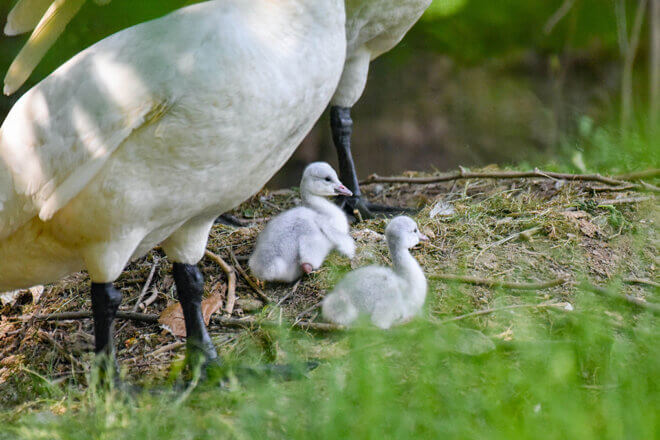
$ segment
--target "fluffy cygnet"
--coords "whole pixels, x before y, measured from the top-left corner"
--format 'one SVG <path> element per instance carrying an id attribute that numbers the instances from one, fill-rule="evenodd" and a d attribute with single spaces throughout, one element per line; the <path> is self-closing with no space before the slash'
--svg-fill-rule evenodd
<path id="1" fill-rule="evenodd" d="M 418 244 L 420 240 L 429 240 L 419 230 L 414 220 L 405 216 L 400 216 L 393 219 L 386 229 L 386 237 L 393 263 L 392 268 L 373 265 L 361 268 L 349 273 L 336 285 L 334 289 L 323 301 L 322 312 L 325 319 L 340 325 L 350 325 L 361 315 L 369 316 L 373 324 L 382 329 L 390 328 L 394 324 L 409 320 L 421 310 L 426 297 L 427 283 L 422 269 L 408 250 Z"/>
<path id="2" fill-rule="evenodd" d="M 349 225 L 345 213 L 326 197 L 352 194 L 339 180 L 336 173 L 330 165 L 324 162 L 316 162 L 306 166 L 300 186 L 302 206 L 291 209 L 277 216 L 270 221 L 258 238 L 255 249 L 249 261 L 250 268 L 256 276 L 263 280 L 291 282 L 320 267 L 329 252 L 335 249 L 350 258 L 354 257 L 355 245 L 349 233 Z"/>

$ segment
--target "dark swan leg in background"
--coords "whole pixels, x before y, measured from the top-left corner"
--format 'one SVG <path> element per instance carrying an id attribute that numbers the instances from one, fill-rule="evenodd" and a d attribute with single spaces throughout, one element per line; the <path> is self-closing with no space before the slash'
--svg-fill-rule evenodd
<path id="1" fill-rule="evenodd" d="M 340 175 L 340 180 L 353 192 L 353 196 L 339 196 L 338 203 L 349 216 L 355 218 L 355 211 L 358 210 L 362 218 L 373 218 L 377 215 L 391 216 L 414 211 L 410 209 L 393 207 L 373 204 L 364 199 L 360 190 L 359 184 L 351 151 L 351 139 L 353 128 L 353 122 L 351 118 L 351 108 L 347 107 L 332 106 L 330 112 L 331 126 L 334 144 L 337 150 Z"/>
<path id="2" fill-rule="evenodd" d="M 118 380 L 117 370 L 113 337 L 114 321 L 123 295 L 110 283 L 92 283 L 91 288 L 92 309 L 94 325 L 95 345 L 95 351 L 100 372 L 102 378 L 106 378 L 109 375 L 114 375 L 114 379 Z"/>
<path id="3" fill-rule="evenodd" d="M 173 263 L 173 273 L 178 295 L 183 311 L 187 336 L 187 354 L 191 365 L 195 366 L 200 363 L 207 364 L 217 361 L 218 357 L 216 350 L 210 337 L 203 319 L 201 305 L 204 287 L 203 275 L 197 266 L 179 263 Z"/>

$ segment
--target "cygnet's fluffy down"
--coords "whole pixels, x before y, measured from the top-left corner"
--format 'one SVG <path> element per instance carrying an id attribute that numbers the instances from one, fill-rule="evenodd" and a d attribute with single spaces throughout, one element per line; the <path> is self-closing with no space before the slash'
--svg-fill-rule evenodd
<path id="1" fill-rule="evenodd" d="M 258 238 L 254 251 L 249 261 L 249 265 L 252 271 L 258 278 L 269 281 L 291 282 L 320 267 L 329 252 L 335 249 L 350 258 L 354 257 L 355 245 L 349 233 L 349 225 L 346 216 L 341 209 L 327 199 L 327 197 L 352 194 L 339 180 L 336 173 L 328 163 L 316 162 L 306 166 L 300 186 L 302 206 L 291 209 L 277 216 L 270 221 Z"/>
<path id="2" fill-rule="evenodd" d="M 369 316 L 373 324 L 382 329 L 390 328 L 394 324 L 405 322 L 420 312 L 425 300 L 427 285 L 423 271 L 408 250 L 427 238 L 420 231 L 413 219 L 402 216 L 393 219 L 386 229 L 386 236 L 393 263 L 393 268 L 378 266 L 369 266 L 358 269 L 349 273 L 336 285 L 334 289 L 323 301 L 322 312 L 325 319 L 340 325 L 350 325 L 361 315 Z"/>

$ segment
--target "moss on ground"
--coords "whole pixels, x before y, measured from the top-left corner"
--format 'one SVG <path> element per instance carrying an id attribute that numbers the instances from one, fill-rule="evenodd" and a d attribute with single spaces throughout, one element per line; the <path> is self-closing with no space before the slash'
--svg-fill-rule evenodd
<path id="1" fill-rule="evenodd" d="M 333 253 L 321 270 L 304 279 L 298 287 L 267 283 L 263 291 L 281 305 L 256 308 L 254 290 L 239 275 L 235 318 L 255 313 L 259 319 L 281 322 L 281 327 L 238 329 L 210 326 L 218 350 L 229 363 L 253 364 L 321 359 L 324 363 L 306 380 L 286 383 L 231 384 L 228 390 L 200 389 L 183 403 L 189 416 L 176 425 L 168 417 L 177 418 L 172 396 L 144 396 L 130 402 L 111 393 L 102 397 L 88 384 L 92 327 L 89 320 L 46 322 L 17 321 L 15 317 L 89 309 L 89 281 L 84 273 L 76 274 L 39 292 L 23 292 L 3 307 L 0 325 L 0 426 L 4 425 L 9 438 L 87 438 L 103 432 L 123 433 L 124 438 L 154 438 L 165 433 L 204 437 L 213 433 L 229 437 L 307 438 L 310 432 L 321 438 L 386 436 L 391 438 L 487 436 L 493 438 L 619 438 L 625 432 L 629 438 L 653 438 L 657 424 L 658 382 L 657 317 L 638 306 L 589 293 L 585 285 L 606 286 L 614 292 L 658 303 L 658 203 L 652 196 L 636 193 L 592 191 L 593 184 L 536 179 L 502 181 L 483 179 L 425 185 L 369 185 L 365 191 L 376 202 L 418 207 L 416 219 L 431 241 L 412 251 L 431 280 L 423 317 L 387 333 L 365 329 L 330 335 L 290 330 L 291 321 L 320 319 L 314 306 L 346 271 L 369 263 L 390 263 L 382 233 L 387 221 L 379 219 L 358 223 L 353 230 L 359 249 L 353 261 Z M 117 325 L 118 358 L 128 380 L 162 388 L 181 367 L 184 351 L 175 337 L 154 324 L 120 321 Z M 299 202 L 295 190 L 260 193 L 232 213 L 251 225 L 238 228 L 215 225 L 207 247 L 230 262 L 230 248 L 243 266 L 266 219 Z M 116 284 L 124 294 L 123 308 L 132 309 L 154 264 L 156 268 L 145 297 L 151 300 L 144 313 L 159 313 L 176 300 L 170 264 L 159 249 L 131 264 Z M 569 282 L 547 289 L 526 291 L 442 281 L 439 274 L 465 275 L 509 282 L 540 282 L 562 278 Z M 222 292 L 227 277 L 213 261 L 202 261 L 208 293 Z M 488 308 L 499 309 L 494 313 L 470 316 L 450 324 L 446 320 Z M 444 204 L 444 215 L 431 215 L 438 204 Z M 620 199 L 641 198 L 642 202 L 620 203 Z"/>

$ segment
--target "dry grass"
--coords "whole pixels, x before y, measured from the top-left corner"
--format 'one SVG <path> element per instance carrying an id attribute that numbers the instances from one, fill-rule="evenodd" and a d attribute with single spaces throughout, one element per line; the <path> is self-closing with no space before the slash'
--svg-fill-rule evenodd
<path id="1" fill-rule="evenodd" d="M 416 219 L 431 241 L 413 252 L 428 275 L 439 273 L 463 274 L 498 280 L 525 282 L 547 281 L 565 276 L 570 283 L 538 292 L 516 293 L 512 291 L 506 295 L 528 295 L 538 299 L 571 302 L 578 283 L 583 280 L 598 284 L 629 277 L 658 281 L 658 206 L 656 201 L 600 207 L 597 201 L 614 196 L 595 195 L 585 183 L 529 179 L 525 180 L 474 180 L 425 185 L 369 185 L 365 190 L 374 202 L 419 207 Z M 37 373 L 56 380 L 84 384 L 91 358 L 92 330 L 91 321 L 39 322 L 18 322 L 15 317 L 89 309 L 89 279 L 81 272 L 47 287 L 39 299 L 26 291 L 1 309 L 0 334 L 0 395 L 5 403 L 21 401 L 18 384 L 24 378 Z M 279 305 L 263 309 L 252 288 L 239 275 L 237 287 L 238 302 L 233 317 L 240 317 L 250 313 L 260 313 L 263 319 L 293 321 L 321 299 L 326 291 L 348 269 L 371 263 L 388 264 L 388 257 L 382 234 L 387 221 L 378 219 L 358 224 L 354 231 L 359 251 L 352 262 L 336 254 L 332 255 L 322 269 L 303 280 L 292 294 L 292 285 L 266 284 L 263 291 Z M 172 362 L 181 359 L 184 349 L 176 338 L 155 325 L 121 321 L 117 325 L 118 358 L 131 380 L 158 380 L 165 377 Z M 254 226 L 235 228 L 217 224 L 211 234 L 207 248 L 229 261 L 230 248 L 243 266 L 266 219 L 298 203 L 297 191 L 261 192 L 232 213 L 239 218 L 252 221 Z M 169 262 L 160 250 L 155 250 L 131 264 L 116 284 L 124 294 L 123 309 L 132 310 L 152 269 L 157 265 L 143 299 L 152 300 L 143 312 L 158 313 L 177 300 Z M 494 289 L 465 284 L 449 290 L 444 282 L 432 281 L 427 313 L 443 319 L 493 305 Z M 261 338 L 259 330 L 238 330 L 211 326 L 212 334 L 221 353 L 241 353 L 242 338 Z M 221 292 L 226 279 L 223 271 L 212 261 L 205 259 L 201 262 L 208 292 Z M 657 292 L 645 285 L 627 286 L 628 293 L 657 302 Z M 453 206 L 455 212 L 448 216 L 429 217 L 431 210 L 439 201 Z M 527 237 L 518 233 L 538 227 L 534 236 Z M 317 312 L 313 310 L 305 314 L 308 319 L 317 319 Z M 627 192 L 619 192 L 615 197 L 630 197 Z"/>

